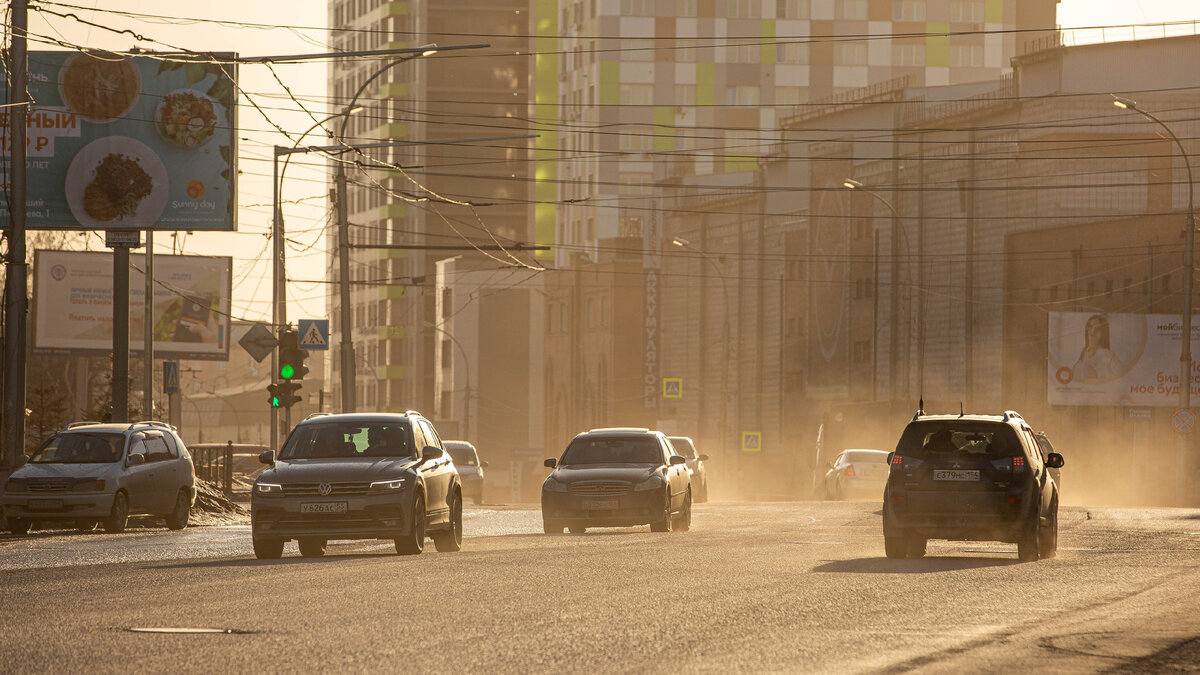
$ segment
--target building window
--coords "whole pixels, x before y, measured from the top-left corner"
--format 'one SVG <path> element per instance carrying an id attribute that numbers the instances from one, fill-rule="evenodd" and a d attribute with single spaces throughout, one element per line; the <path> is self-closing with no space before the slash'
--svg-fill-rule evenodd
<path id="1" fill-rule="evenodd" d="M 985 4 L 983 0 L 952 0 L 950 7 L 950 21 L 955 22 L 983 23 L 985 20 Z"/>
<path id="2" fill-rule="evenodd" d="M 762 4 L 761 0 L 727 0 L 726 5 L 726 16 L 729 18 L 760 18 Z"/>
<path id="3" fill-rule="evenodd" d="M 758 106 L 761 100 L 760 87 L 753 85 L 743 85 L 727 88 L 727 104 L 734 106 Z"/>
<path id="4" fill-rule="evenodd" d="M 620 194 L 645 195 L 651 194 L 651 186 L 653 181 L 653 177 L 651 173 L 634 172 L 624 172 L 619 175 Z"/>
<path id="5" fill-rule="evenodd" d="M 925 21 L 926 17 L 926 9 L 924 0 L 893 0 L 893 21 Z"/>
<path id="6" fill-rule="evenodd" d="M 953 67 L 983 67 L 983 45 L 955 45 L 951 44 L 949 54 L 949 65 Z"/>
<path id="7" fill-rule="evenodd" d="M 842 20 L 866 20 L 868 17 L 868 0 L 835 0 L 835 19 Z"/>
<path id="8" fill-rule="evenodd" d="M 776 105 L 796 105 L 807 102 L 808 98 L 806 88 L 802 87 L 776 86 L 775 91 Z"/>
<path id="9" fill-rule="evenodd" d="M 696 85 L 680 85 L 676 84 L 674 88 L 675 92 L 675 106 L 688 107 L 696 105 Z"/>
<path id="10" fill-rule="evenodd" d="M 606 295 L 601 297 L 600 312 L 601 327 L 609 327 L 609 307 L 608 296 Z"/>
<path id="11" fill-rule="evenodd" d="M 777 0 L 776 5 L 776 18 L 785 19 L 806 19 L 810 18 L 810 0 Z"/>
<path id="12" fill-rule="evenodd" d="M 594 298 L 588 298 L 586 304 L 586 316 L 587 328 L 591 329 L 595 327 L 594 304 Z"/>
<path id="13" fill-rule="evenodd" d="M 861 66 L 867 64 L 867 47 L 865 43 L 851 42 L 839 43 L 834 45 L 834 65 Z"/>
<path id="14" fill-rule="evenodd" d="M 649 62 L 655 60 L 655 41 L 648 39 L 623 39 L 621 44 L 622 54 L 622 59 L 628 61 Z"/>
<path id="15" fill-rule="evenodd" d="M 675 57 L 677 62 L 685 63 L 697 61 L 698 41 L 694 39 L 679 39 L 675 41 Z"/>
<path id="16" fill-rule="evenodd" d="M 809 63 L 809 43 L 796 43 L 782 43 L 777 46 L 777 62 L 783 64 L 804 65 Z"/>
<path id="17" fill-rule="evenodd" d="M 621 15 L 626 16 L 654 16 L 653 5 L 653 0 L 621 0 Z"/>
<path id="18" fill-rule="evenodd" d="M 925 66 L 925 47 L 922 45 L 910 44 L 893 44 L 892 49 L 892 66 Z"/>
<path id="19" fill-rule="evenodd" d="M 650 84 L 636 84 L 624 83 L 620 85 L 620 101 L 621 105 L 634 106 L 645 106 L 653 104 L 653 99 L 654 87 Z"/>
<path id="20" fill-rule="evenodd" d="M 635 126 L 621 133 L 619 137 L 619 146 L 621 151 L 639 153 L 653 151 L 653 146 L 654 136 L 651 129 L 639 126 Z"/>
<path id="21" fill-rule="evenodd" d="M 698 8 L 697 4 L 698 0 L 676 0 L 676 16 L 681 17 L 696 17 L 698 14 Z"/>
<path id="22" fill-rule="evenodd" d="M 760 62 L 762 50 L 759 44 L 755 43 L 753 44 L 744 44 L 730 45 L 725 48 L 726 58 L 726 63 L 739 63 L 752 64 Z"/>

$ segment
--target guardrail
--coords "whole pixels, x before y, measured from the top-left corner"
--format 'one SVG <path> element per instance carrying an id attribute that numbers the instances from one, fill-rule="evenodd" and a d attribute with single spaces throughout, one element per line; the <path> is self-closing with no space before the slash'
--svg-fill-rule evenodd
<path id="1" fill-rule="evenodd" d="M 186 446 L 193 457 L 196 476 L 217 485 L 227 495 L 233 495 L 234 453 L 252 453 L 256 454 L 269 449 L 268 447 L 254 444 L 245 444 L 228 441 L 224 443 L 199 443 Z"/>

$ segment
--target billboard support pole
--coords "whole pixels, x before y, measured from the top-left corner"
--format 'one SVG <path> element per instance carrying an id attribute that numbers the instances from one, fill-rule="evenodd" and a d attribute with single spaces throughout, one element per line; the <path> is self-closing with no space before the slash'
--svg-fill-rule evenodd
<path id="1" fill-rule="evenodd" d="M 153 388 L 154 374 L 153 323 L 154 271 L 153 248 L 153 230 L 148 227 L 146 231 L 145 256 L 145 293 L 143 318 L 144 334 L 143 338 L 144 358 L 144 372 L 143 419 L 152 420 L 156 418 L 154 411 L 154 393 Z"/>
<path id="2" fill-rule="evenodd" d="M 15 468 L 19 456 L 24 454 L 26 386 L 27 282 L 28 268 L 26 262 L 26 188 L 28 76 L 28 0 L 13 0 L 10 6 L 11 14 L 12 101 L 9 133 L 12 144 L 8 201 L 10 214 L 4 306 L 3 411 L 0 418 L 3 428 L 3 438 L 0 447 L 0 468 Z"/>
<path id="3" fill-rule="evenodd" d="M 118 246 L 113 249 L 113 281 L 114 285 L 113 308 L 113 365 L 111 382 L 112 422 L 128 422 L 129 338 L 129 291 L 130 287 L 129 254 L 130 249 L 125 246 Z"/>

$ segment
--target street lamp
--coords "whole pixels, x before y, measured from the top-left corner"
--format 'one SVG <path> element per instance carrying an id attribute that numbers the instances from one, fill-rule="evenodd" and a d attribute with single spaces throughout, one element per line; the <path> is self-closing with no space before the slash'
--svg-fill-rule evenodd
<path id="1" fill-rule="evenodd" d="M 727 414 L 729 393 L 728 388 L 728 372 L 731 362 L 734 358 L 730 336 L 730 320 L 729 316 L 731 308 L 727 278 L 720 267 L 707 252 L 692 246 L 688 240 L 676 236 L 671 243 L 678 247 L 696 252 L 716 271 L 721 281 L 724 299 L 723 316 L 723 341 L 726 353 L 726 358 L 721 368 L 721 387 L 720 406 L 721 434 L 725 442 L 729 442 L 728 418 Z M 704 335 L 700 337 L 703 345 Z"/>
<path id="2" fill-rule="evenodd" d="M 1194 238 L 1195 230 L 1194 207 L 1194 190 L 1192 174 L 1189 158 L 1180 140 L 1167 124 L 1153 114 L 1139 107 L 1135 100 L 1113 95 L 1113 105 L 1117 108 L 1134 111 L 1157 124 L 1171 137 L 1184 161 L 1188 178 L 1188 207 L 1185 229 L 1184 276 L 1184 305 L 1182 313 L 1181 351 L 1180 362 L 1179 405 L 1181 409 L 1190 409 L 1191 367 L 1191 338 L 1194 278 Z"/>
<path id="3" fill-rule="evenodd" d="M 886 199 L 859 181 L 849 178 L 842 180 L 842 186 L 848 190 L 859 191 L 870 195 L 885 205 L 893 216 L 893 231 L 898 231 L 904 243 L 906 259 L 911 257 L 911 249 L 906 227 L 902 223 L 898 213 L 894 206 Z M 892 312 L 891 331 L 892 357 L 889 365 L 892 395 L 894 399 L 898 392 L 897 382 L 898 362 L 898 353 L 897 349 L 899 324 L 897 320 L 899 302 L 897 293 L 892 292 Z M 906 265 L 905 297 L 907 306 L 911 307 L 911 275 Z M 893 245 L 893 279 L 896 278 L 899 266 L 896 251 Z M 923 328 L 918 338 L 918 349 L 923 348 Z M 906 340 L 908 334 L 906 321 Z M 906 367 L 906 382 L 908 370 Z M 920 329 L 922 324 L 917 324 Z"/>
<path id="4" fill-rule="evenodd" d="M 1185 224 L 1184 279 L 1184 305 L 1183 303 L 1179 373 L 1179 406 L 1181 410 L 1191 410 L 1192 366 L 1191 347 L 1193 316 L 1195 219 L 1194 214 L 1194 186 L 1189 157 L 1180 140 L 1167 124 L 1153 114 L 1139 107 L 1136 101 L 1113 94 L 1113 105 L 1118 108 L 1136 112 L 1160 126 L 1171 137 L 1184 161 L 1188 180 L 1188 207 Z M 1181 469 L 1178 473 L 1178 488 L 1180 502 L 1186 504 L 1191 463 L 1189 437 L 1185 434 L 1179 434 L 1179 446 Z"/>

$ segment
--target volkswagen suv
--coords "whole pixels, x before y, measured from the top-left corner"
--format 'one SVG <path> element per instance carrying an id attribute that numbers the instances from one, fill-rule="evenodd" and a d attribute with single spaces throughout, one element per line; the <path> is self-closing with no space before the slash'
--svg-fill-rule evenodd
<path id="1" fill-rule="evenodd" d="M 270 466 L 257 477 L 251 496 L 252 542 L 257 558 L 280 558 L 286 541 L 296 540 L 303 557 L 323 556 L 329 540 L 368 539 L 393 539 L 398 554 L 421 554 L 427 535 L 432 537 L 438 551 L 459 551 L 462 541 L 462 487 L 454 466 L 431 422 L 413 410 L 403 414 L 387 413 L 343 414 L 313 413 L 295 427 L 277 456 L 269 449 L 259 459 Z"/>
<path id="2" fill-rule="evenodd" d="M 1055 557 L 1057 546 L 1059 491 L 1049 470 L 1064 466 L 1063 456 L 1052 452 L 1043 459 L 1032 429 L 1018 413 L 1009 410 L 1001 415 L 927 415 L 919 410 L 905 430 L 889 459 L 890 471 L 884 494 L 883 529 L 886 556 L 893 558 L 924 556 L 928 538 L 971 541 L 990 540 L 1017 543 L 1019 560 L 1026 562 Z"/>

